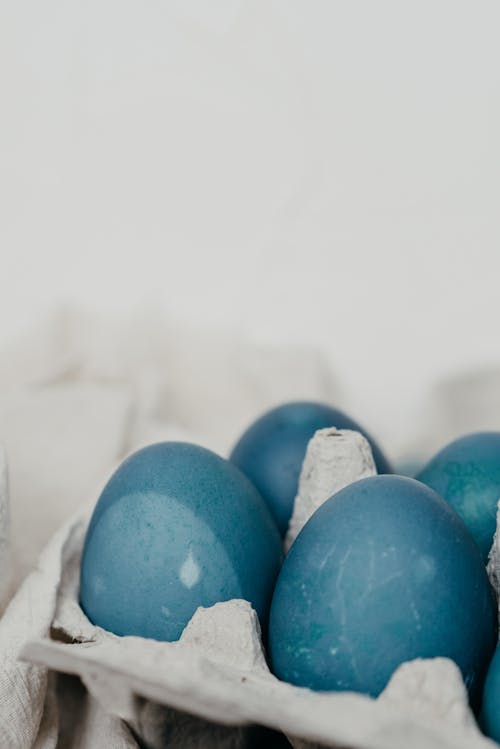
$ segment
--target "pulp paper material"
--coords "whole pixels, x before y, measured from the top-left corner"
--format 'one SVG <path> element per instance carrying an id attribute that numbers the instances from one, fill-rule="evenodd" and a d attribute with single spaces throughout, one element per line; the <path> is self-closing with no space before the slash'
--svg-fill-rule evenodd
<path id="1" fill-rule="evenodd" d="M 123 720 L 137 732 L 144 719 L 143 700 L 166 706 L 162 725 L 155 707 L 160 736 L 165 734 L 165 725 L 175 724 L 179 711 L 196 717 L 192 730 L 199 731 L 197 719 L 228 726 L 255 723 L 282 730 L 298 746 L 320 743 L 327 746 L 348 746 L 357 749 L 422 749 L 478 749 L 495 746 L 478 732 L 467 704 L 466 692 L 456 666 L 445 659 L 412 662 L 401 667 L 378 700 L 350 693 L 317 693 L 281 682 L 270 673 L 263 656 L 256 616 L 247 602 L 233 601 L 198 610 L 186 628 L 179 643 L 162 643 L 135 637 L 118 637 L 92 625 L 79 607 L 77 599 L 78 565 L 88 513 L 77 518 L 55 537 L 44 556 L 42 577 L 38 574 L 36 590 L 44 589 L 52 602 L 54 622 L 52 638 L 47 628 L 24 645 L 23 658 L 55 670 L 79 675 L 90 693 L 106 712 Z M 19 592 L 14 602 L 19 606 L 32 589 L 31 585 Z M 207 724 L 207 743 L 210 747 L 210 728 Z M 156 747 L 154 736 L 148 745 Z"/>
<path id="2" fill-rule="evenodd" d="M 243 729 L 233 727 L 254 723 L 283 731 L 297 748 L 319 743 L 326 746 L 348 746 L 357 749 L 414 749 L 477 749 L 493 745 L 479 733 L 467 702 L 467 694 L 457 667 L 446 659 L 419 660 L 401 665 L 378 700 L 350 693 L 317 693 L 281 682 L 270 673 L 261 644 L 257 616 L 246 601 L 223 602 L 195 613 L 178 642 L 164 643 L 137 637 L 118 637 L 90 623 L 78 604 L 78 581 L 81 550 L 90 509 L 86 510 L 56 536 L 44 557 L 44 578 L 36 584 L 49 590 L 52 610 L 51 628 L 47 626 L 47 612 L 45 608 L 45 627 L 27 640 L 22 652 L 23 657 L 55 671 L 78 674 L 91 696 L 108 715 L 114 715 L 121 732 L 127 726 L 153 749 L 161 748 L 165 735 L 181 735 L 185 746 L 196 746 L 202 735 L 206 746 L 242 747 Z M 366 448 L 350 431 L 340 439 L 346 460 L 338 468 L 329 460 L 324 470 L 345 476 L 345 465 L 357 465 L 363 473 L 370 461 L 356 461 Z M 297 496 L 297 510 L 304 513 L 301 503 L 310 505 L 306 490 Z M 327 438 L 323 430 L 312 441 L 317 445 Z M 50 697 L 50 685 L 45 684 L 45 704 Z M 325 485 L 326 478 L 320 476 L 316 485 Z M 13 603 L 25 594 L 22 589 Z M 351 470 L 352 481 L 359 477 Z"/>
<path id="3" fill-rule="evenodd" d="M 400 711 L 401 715 L 410 713 L 412 717 L 422 722 L 431 721 L 456 726 L 461 725 L 465 734 L 479 734 L 479 730 L 468 704 L 467 693 L 459 668 L 454 662 L 446 658 L 436 658 L 431 660 L 418 659 L 403 664 L 396 670 L 383 693 L 379 696 L 379 701 Z"/>
<path id="4" fill-rule="evenodd" d="M 314 350 L 262 346 L 223 332 L 201 330 L 161 320 L 154 311 L 126 320 L 101 319 L 66 309 L 0 353 L 0 439 L 7 449 L 11 482 L 12 522 L 11 530 L 13 583 L 10 596 L 29 570 L 33 570 L 41 550 L 58 527 L 102 487 L 114 468 L 131 451 L 149 442 L 170 439 L 187 439 L 224 452 L 236 440 L 239 431 L 261 411 L 279 401 L 294 398 L 331 399 L 335 388 L 330 370 L 323 357 Z M 50 686 L 46 668 L 16 660 L 26 641 L 48 637 L 56 612 L 56 594 L 66 562 L 62 559 L 70 526 L 64 526 L 45 550 L 35 570 L 24 583 L 0 623 L 0 747 L 55 747 L 58 735 L 64 737 L 63 745 L 84 749 L 87 734 L 95 737 L 102 708 L 87 695 L 77 697 L 78 710 L 72 711 L 69 686 L 60 694 Z M 8 541 L 6 476 L 4 462 L 0 467 L 0 569 L 6 570 Z M 123 733 L 123 724 L 117 717 L 103 720 L 103 732 Z M 131 740 L 128 728 L 120 741 L 103 743 L 107 747 L 128 745 Z M 67 730 L 61 716 L 71 715 L 74 731 Z"/>
<path id="5" fill-rule="evenodd" d="M 340 430 L 332 427 L 318 430 L 308 444 L 299 480 L 298 493 L 294 502 L 294 507 L 285 540 L 285 551 L 289 549 L 302 528 L 316 510 L 332 495 L 354 481 L 376 475 L 375 463 L 369 443 L 360 433 L 350 430 Z"/>
<path id="6" fill-rule="evenodd" d="M 500 499 L 497 505 L 497 521 L 496 530 L 488 559 L 487 570 L 490 581 L 496 593 L 499 607 L 499 623 L 500 621 Z"/>
<path id="7" fill-rule="evenodd" d="M 238 341 L 235 337 L 161 323 L 154 314 L 126 322 L 103 321 L 76 314 L 61 314 L 0 357 L 0 439 L 7 447 L 11 478 L 13 566 L 17 584 L 27 570 L 33 570 L 15 595 L 0 622 L 0 747 L 8 749 L 138 749 L 137 736 L 146 747 L 241 747 L 245 742 L 248 722 L 284 730 L 296 747 L 319 743 L 365 749 L 478 749 L 495 746 L 476 731 L 454 664 L 432 661 L 405 664 L 378 701 L 358 695 L 314 693 L 279 682 L 269 671 L 263 655 L 255 614 L 245 601 L 226 602 L 196 613 L 178 643 L 160 643 L 140 638 L 119 638 L 90 624 L 78 605 L 79 558 L 92 504 L 76 509 L 96 493 L 125 454 L 148 442 L 181 437 L 225 452 L 247 423 L 267 407 L 292 397 L 334 401 L 335 383 L 322 357 L 313 351 L 271 349 Z M 322 475 L 311 483 L 310 501 L 322 501 L 319 489 L 328 480 Z M 303 498 L 295 504 L 302 523 L 309 513 Z M 35 565 L 40 549 L 64 520 Z M 340 487 L 340 476 L 332 475 L 332 486 Z M 65 674 L 79 674 L 83 683 Z"/>

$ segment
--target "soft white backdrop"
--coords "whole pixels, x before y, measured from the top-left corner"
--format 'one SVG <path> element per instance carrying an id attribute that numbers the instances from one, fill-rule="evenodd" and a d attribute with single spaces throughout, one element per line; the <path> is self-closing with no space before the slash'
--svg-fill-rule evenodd
<path id="1" fill-rule="evenodd" d="M 499 362 L 500 182 L 500 6 L 496 0 L 348 1 L 140 0 L 17 0 L 0 2 L 0 344 L 26 328 L 61 301 L 111 313 L 152 305 L 178 318 L 225 326 L 260 340 L 317 344 L 328 354 L 345 389 L 345 405 L 393 442 L 408 431 L 422 408 L 430 383 L 442 375 Z"/>

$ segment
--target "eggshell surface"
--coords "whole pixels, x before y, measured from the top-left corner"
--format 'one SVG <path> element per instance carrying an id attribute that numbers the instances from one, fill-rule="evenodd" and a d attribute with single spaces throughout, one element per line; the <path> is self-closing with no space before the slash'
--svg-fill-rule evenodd
<path id="1" fill-rule="evenodd" d="M 197 607 L 237 598 L 246 599 L 253 605 L 265 629 L 274 584 L 282 558 L 280 534 L 264 502 L 255 488 L 235 466 L 208 450 L 188 443 L 167 442 L 149 446 L 135 453 L 121 465 L 106 485 L 95 508 L 86 536 L 81 564 L 80 597 L 82 608 L 92 622 L 118 635 L 136 635 L 161 640 L 177 640 Z"/>
<path id="2" fill-rule="evenodd" d="M 308 443 L 318 429 L 334 427 L 359 431 L 367 438 L 370 443 L 378 473 L 391 473 L 392 469 L 388 461 L 376 443 L 359 424 L 341 411 L 324 404 L 304 401 L 286 403 L 267 412 L 254 422 L 243 434 L 233 449 L 230 458 L 255 485 L 267 503 L 277 523 L 281 533 L 285 534 L 293 509 L 293 504 L 297 491 L 299 478 Z"/>
<path id="3" fill-rule="evenodd" d="M 490 665 L 484 688 L 481 718 L 481 725 L 486 735 L 500 743 L 500 646 L 497 646 L 495 653 Z"/>
<path id="4" fill-rule="evenodd" d="M 450 506 L 432 490 L 413 479 L 397 476 L 377 476 L 355 482 L 334 495 L 321 506 L 302 529 L 284 562 L 276 586 L 271 609 L 269 637 L 272 668 L 279 679 L 317 690 L 349 690 L 376 696 L 383 690 L 393 672 L 402 662 L 416 658 L 449 657 L 458 664 L 473 700 L 477 699 L 496 641 L 496 603 L 479 551 L 462 521 Z"/>
<path id="5" fill-rule="evenodd" d="M 491 548 L 496 527 L 497 504 L 500 498 L 500 432 L 481 432 L 464 436 L 452 442 L 435 455 L 425 467 L 418 473 L 417 478 L 440 494 L 460 515 L 469 529 L 480 549 L 485 563 Z"/>

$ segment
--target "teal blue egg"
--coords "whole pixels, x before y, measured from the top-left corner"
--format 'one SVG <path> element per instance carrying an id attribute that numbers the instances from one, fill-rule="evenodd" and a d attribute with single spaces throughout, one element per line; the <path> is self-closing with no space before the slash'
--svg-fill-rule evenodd
<path id="1" fill-rule="evenodd" d="M 439 495 L 415 479 L 386 475 L 357 481 L 335 494 L 318 509 L 300 532 L 283 564 L 276 585 L 270 614 L 269 643 L 273 671 L 281 680 L 316 690 L 339 690 L 354 691 L 376 696 L 383 690 L 394 671 L 401 663 L 417 658 L 449 657 L 459 666 L 472 700 L 476 704 L 496 642 L 497 627 L 495 598 L 478 549 L 460 517 Z"/>
<path id="2" fill-rule="evenodd" d="M 484 688 L 483 696 L 482 709 L 480 719 L 481 727 L 487 736 L 500 743 L 500 645 L 497 645 L 496 651 L 489 668 Z"/>
<path id="3" fill-rule="evenodd" d="M 497 504 L 500 498 L 500 432 L 482 432 L 467 435 L 450 443 L 435 455 L 416 477 L 441 495 L 458 513 L 466 524 L 479 547 L 485 563 L 491 548 L 496 526 Z"/>
<path id="4" fill-rule="evenodd" d="M 266 630 L 269 605 L 282 556 L 280 535 L 264 501 L 249 480 L 232 464 L 210 451 L 195 445 L 177 442 L 150 445 L 135 453 L 121 465 L 106 485 L 97 503 L 87 531 L 81 564 L 80 597 L 82 608 L 93 623 L 118 635 L 135 635 L 166 641 L 177 640 L 197 608 L 236 598 L 247 599 L 257 612 L 262 626 Z"/>
<path id="5" fill-rule="evenodd" d="M 334 427 L 359 431 L 367 438 L 370 443 L 378 473 L 391 473 L 392 469 L 387 459 L 374 439 L 356 422 L 343 412 L 326 404 L 304 401 L 286 403 L 268 411 L 251 424 L 241 436 L 231 452 L 230 460 L 241 469 L 257 488 L 267 503 L 282 534 L 286 532 L 298 486 L 299 478 L 308 443 L 318 429 Z"/>

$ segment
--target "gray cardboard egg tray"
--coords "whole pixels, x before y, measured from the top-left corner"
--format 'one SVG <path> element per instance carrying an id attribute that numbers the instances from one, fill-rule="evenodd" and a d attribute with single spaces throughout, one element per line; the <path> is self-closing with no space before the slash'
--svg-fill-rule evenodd
<path id="1" fill-rule="evenodd" d="M 23 649 L 22 658 L 48 667 L 53 671 L 77 675 L 106 711 L 125 720 L 146 747 L 153 749 L 162 746 L 170 724 L 182 724 L 183 741 L 175 746 L 247 747 L 246 726 L 258 725 L 282 731 L 295 748 L 320 746 L 365 749 L 484 749 L 498 745 L 482 736 L 468 705 L 466 691 L 457 665 L 445 658 L 411 661 L 399 667 L 378 700 L 348 692 L 319 693 L 279 681 L 269 670 L 261 642 L 258 618 L 248 602 L 237 599 L 197 610 L 177 642 L 159 642 L 138 637 L 118 637 L 91 624 L 78 604 L 79 564 L 89 513 L 84 511 L 58 532 L 44 553 L 44 564 L 58 577 L 55 610 L 50 636 L 29 642 Z M 327 497 L 352 481 L 376 473 L 370 447 L 359 433 L 331 428 L 317 432 L 308 447 L 285 547 L 289 546 L 307 519 Z M 499 577 L 495 542 L 490 563 L 490 577 L 495 584 Z"/>

